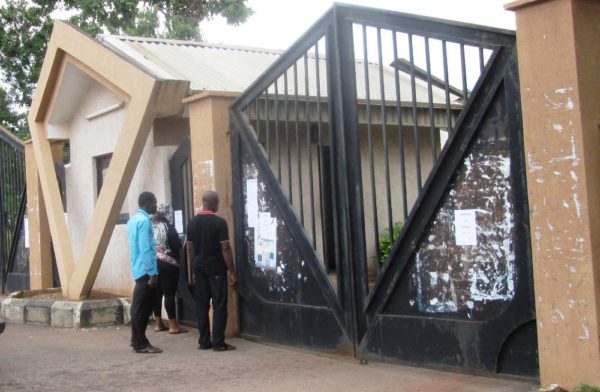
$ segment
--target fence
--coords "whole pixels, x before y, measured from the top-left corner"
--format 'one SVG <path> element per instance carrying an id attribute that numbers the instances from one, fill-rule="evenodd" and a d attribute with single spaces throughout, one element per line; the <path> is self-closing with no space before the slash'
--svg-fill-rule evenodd
<path id="1" fill-rule="evenodd" d="M 1 288 L 4 293 L 7 281 L 7 277 L 11 270 L 15 256 L 23 222 L 26 202 L 26 189 L 24 159 L 24 148 L 22 143 L 14 136 L 0 126 L 0 268 Z"/>

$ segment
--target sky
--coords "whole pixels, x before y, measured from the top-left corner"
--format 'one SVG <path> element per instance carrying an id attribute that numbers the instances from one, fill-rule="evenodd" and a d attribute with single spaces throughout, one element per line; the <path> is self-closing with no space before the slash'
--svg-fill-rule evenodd
<path id="1" fill-rule="evenodd" d="M 239 26 L 228 26 L 222 17 L 217 17 L 212 20 L 202 22 L 200 26 L 204 37 L 207 42 L 272 49 L 287 49 L 296 40 L 333 5 L 334 1 L 330 0 L 248 0 L 248 4 L 255 12 L 247 22 Z M 516 25 L 513 12 L 505 11 L 503 7 L 510 0 L 344 0 L 337 2 L 371 7 L 444 19 L 514 30 Z"/>

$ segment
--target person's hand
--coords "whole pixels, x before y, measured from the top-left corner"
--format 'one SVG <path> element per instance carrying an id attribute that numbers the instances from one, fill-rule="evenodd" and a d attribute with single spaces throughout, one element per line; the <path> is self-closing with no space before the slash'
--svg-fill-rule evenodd
<path id="1" fill-rule="evenodd" d="M 229 273 L 229 277 L 228 275 L 229 281 L 229 285 L 234 288 L 236 288 L 238 280 L 236 274 L 234 273 Z"/>
<path id="2" fill-rule="evenodd" d="M 153 275 L 155 276 L 150 276 L 148 281 L 148 285 L 153 288 L 155 288 L 157 285 L 158 279 L 158 275 Z"/>

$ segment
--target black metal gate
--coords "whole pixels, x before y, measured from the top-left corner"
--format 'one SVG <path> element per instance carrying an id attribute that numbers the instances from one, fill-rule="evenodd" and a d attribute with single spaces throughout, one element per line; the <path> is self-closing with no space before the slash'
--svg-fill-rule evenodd
<path id="1" fill-rule="evenodd" d="M 26 203 L 25 176 L 24 147 L 21 141 L 0 126 L 0 282 L 1 293 L 5 292 L 9 275 L 13 270 L 14 262 L 17 256 L 18 246 L 21 236 Z"/>
<path id="2" fill-rule="evenodd" d="M 190 140 L 188 136 L 181 144 L 174 153 L 169 162 L 170 168 L 171 187 L 172 195 L 172 206 L 174 211 L 175 219 L 181 222 L 181 228 L 180 238 L 186 233 L 186 225 L 194 214 L 193 205 L 193 184 L 191 158 Z M 185 248 L 185 241 L 182 241 L 183 247 L 180 252 L 180 268 L 179 281 L 177 293 L 177 315 L 178 321 L 185 325 L 192 326 L 196 326 L 195 303 L 193 296 L 193 289 L 191 265 L 188 264 Z"/>
<path id="3" fill-rule="evenodd" d="M 284 344 L 346 353 L 364 360 L 371 358 L 435 366 L 463 367 L 471 370 L 537 375 L 537 350 L 521 119 L 514 33 L 366 8 L 335 5 L 234 103 L 231 115 L 234 170 L 237 269 L 240 276 L 240 318 L 242 335 Z"/>

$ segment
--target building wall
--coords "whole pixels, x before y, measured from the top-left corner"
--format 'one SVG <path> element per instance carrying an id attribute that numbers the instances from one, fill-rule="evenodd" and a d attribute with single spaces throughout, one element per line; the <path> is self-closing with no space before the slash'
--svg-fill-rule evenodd
<path id="1" fill-rule="evenodd" d="M 516 12 L 519 71 L 523 116 L 525 153 L 527 157 L 527 178 L 530 218 L 541 384 L 555 383 L 568 390 L 581 383 L 600 386 L 600 265 L 598 261 L 600 249 L 600 172 L 600 157 L 597 152 L 600 141 L 600 90 L 598 86 L 598 71 L 600 67 L 600 23 L 600 3 L 596 1 L 564 0 L 520 0 L 507 5 Z"/>
<path id="2" fill-rule="evenodd" d="M 118 102 L 118 98 L 99 84 L 93 82 L 76 111 L 69 126 L 71 161 L 66 170 L 67 184 L 67 213 L 68 225 L 76 262 L 80 254 L 87 230 L 91 220 L 97 196 L 95 157 L 113 152 L 126 112 L 126 107 L 89 120 L 85 116 Z M 147 141 L 127 195 L 122 212 L 127 212 L 131 216 L 138 210 L 137 197 L 141 191 L 152 191 L 156 196 L 159 203 L 170 202 L 171 198 L 168 159 L 175 150 L 175 146 L 154 147 L 152 133 Z M 130 270 L 129 252 L 125 224 L 116 225 L 96 280 L 92 289 L 130 296 L 133 285 Z"/>

